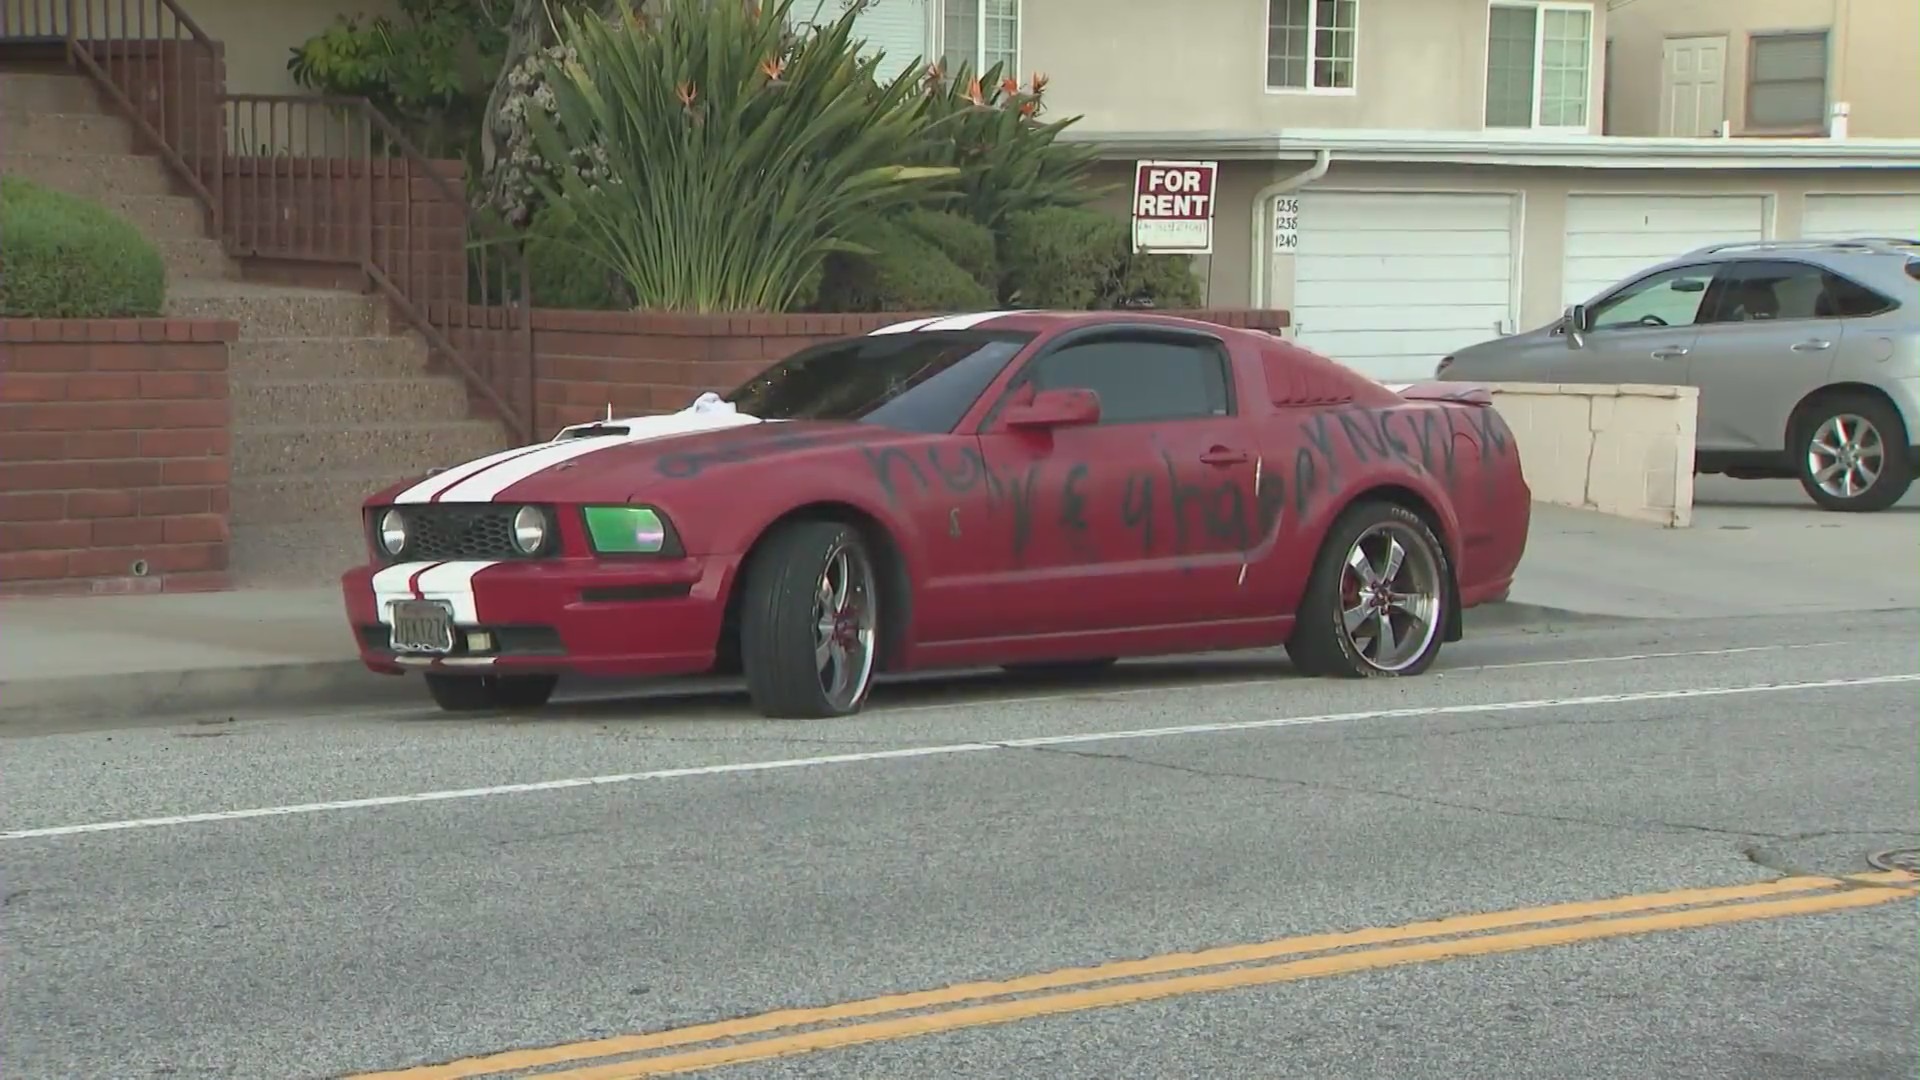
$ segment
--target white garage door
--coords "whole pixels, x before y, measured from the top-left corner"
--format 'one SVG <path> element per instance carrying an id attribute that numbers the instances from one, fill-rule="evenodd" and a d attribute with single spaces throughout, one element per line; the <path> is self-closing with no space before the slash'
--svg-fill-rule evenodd
<path id="1" fill-rule="evenodd" d="M 1677 196 L 1620 195 L 1570 195 L 1568 199 L 1565 258 L 1563 272 L 1563 303 L 1585 303 L 1605 289 L 1656 264 L 1713 243 L 1765 240 L 1766 198 L 1759 195 Z"/>
<path id="2" fill-rule="evenodd" d="M 1802 230 L 1803 238 L 1838 239 L 1875 236 L 1903 238 L 1920 238 L 1920 194 L 1808 194 L 1805 203 Z"/>
<path id="3" fill-rule="evenodd" d="M 1299 221 L 1291 311 L 1298 343 L 1383 382 L 1428 379 L 1445 353 L 1511 331 L 1514 312 L 1515 197 L 1502 194 L 1307 192 L 1299 195 Z"/>

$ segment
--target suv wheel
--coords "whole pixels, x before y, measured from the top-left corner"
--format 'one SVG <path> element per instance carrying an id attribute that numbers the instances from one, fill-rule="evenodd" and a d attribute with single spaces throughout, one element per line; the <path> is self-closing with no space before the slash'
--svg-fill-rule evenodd
<path id="1" fill-rule="evenodd" d="M 1914 470 L 1901 419 L 1887 403 L 1869 395 L 1842 392 L 1820 400 L 1805 411 L 1794 444 L 1802 487 L 1813 501 L 1824 509 L 1847 512 L 1870 512 L 1884 510 L 1899 500 L 1912 484 Z"/>

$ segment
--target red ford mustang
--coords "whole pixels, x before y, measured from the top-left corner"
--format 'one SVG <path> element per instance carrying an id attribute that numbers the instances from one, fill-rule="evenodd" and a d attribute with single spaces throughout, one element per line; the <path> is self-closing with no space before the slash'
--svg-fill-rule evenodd
<path id="1" fill-rule="evenodd" d="M 382 674 L 421 670 L 436 703 L 451 710 L 543 705 L 561 674 L 623 677 L 742 671 L 755 706 L 768 717 L 824 717 L 859 711 L 878 672 L 988 665 L 1093 669 L 1124 657 L 1284 645 L 1301 672 L 1363 677 L 1419 674 L 1462 632 L 1461 610 L 1505 598 L 1528 537 L 1530 498 L 1512 435 L 1483 390 L 1448 383 L 1391 389 L 1271 335 L 1146 313 L 994 312 L 918 320 L 803 349 L 723 397 L 708 394 L 680 413 L 572 426 L 547 443 L 497 453 L 376 494 L 363 507 L 371 560 L 342 576 L 346 605 L 366 666 Z"/>

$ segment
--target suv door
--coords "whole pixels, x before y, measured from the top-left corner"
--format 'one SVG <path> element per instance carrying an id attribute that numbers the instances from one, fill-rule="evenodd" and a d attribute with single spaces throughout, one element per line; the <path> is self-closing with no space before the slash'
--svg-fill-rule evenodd
<path id="1" fill-rule="evenodd" d="M 1576 345 L 1558 337 L 1558 342 L 1567 346 L 1559 356 L 1545 356 L 1541 381 L 1573 383 L 1678 385 L 1686 383 L 1687 360 L 1696 339 L 1698 318 L 1705 307 L 1717 264 L 1702 263 L 1664 269 L 1632 280 L 1587 308 L 1588 327 Z"/>
<path id="2" fill-rule="evenodd" d="M 1239 414 L 1233 366 L 1223 341 L 1211 334 L 1170 328 L 1125 327 L 1075 335 L 1029 362 L 982 424 L 981 449 L 1004 489 L 1011 519 L 1006 525 L 1005 567 L 994 587 L 1008 636 L 1059 634 L 1230 620 L 1245 550 L 1257 544 L 1258 514 L 1253 502 L 1254 446 Z M 1053 389 L 1087 389 L 1099 396 L 1101 415 L 1098 424 L 1040 432 L 1010 431 L 999 420 L 1006 407 Z"/>
<path id="3" fill-rule="evenodd" d="M 1711 311 L 1704 318 L 1689 361 L 1688 378 L 1700 391 L 1697 446 L 1703 452 L 1781 451 L 1785 446 L 1785 430 L 1793 408 L 1809 393 L 1827 384 L 1847 330 L 1837 298 L 1849 284 L 1821 266 L 1795 259 L 1774 257 L 1730 261 L 1721 267 Z"/>

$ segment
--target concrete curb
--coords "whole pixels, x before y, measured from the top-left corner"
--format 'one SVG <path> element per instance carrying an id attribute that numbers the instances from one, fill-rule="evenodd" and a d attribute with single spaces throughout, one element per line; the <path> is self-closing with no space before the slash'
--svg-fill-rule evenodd
<path id="1" fill-rule="evenodd" d="M 416 678 L 374 675 L 357 660 L 333 660 L 54 678 L 0 681 L 0 730 L 12 735 L 90 727 L 104 721 L 165 723 L 239 715 L 354 707 L 427 707 L 426 693 Z M 1527 604 L 1501 603 L 1474 608 L 1465 613 L 1467 634 L 1621 621 L 1616 616 L 1590 615 Z"/>

